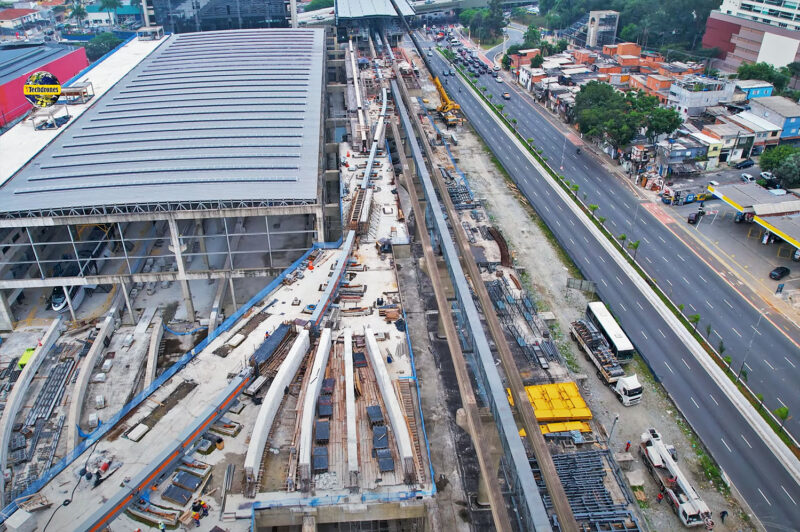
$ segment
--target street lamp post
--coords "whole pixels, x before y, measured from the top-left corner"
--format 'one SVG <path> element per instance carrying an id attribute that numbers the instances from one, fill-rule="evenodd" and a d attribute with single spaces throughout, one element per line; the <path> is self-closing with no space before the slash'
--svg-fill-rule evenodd
<path id="1" fill-rule="evenodd" d="M 614 430 L 619 419 L 619 414 L 615 412 L 615 415 L 613 423 L 610 432 L 609 430 L 608 443 L 608 447 L 610 448 L 612 444 L 612 439 Z"/>
<path id="2" fill-rule="evenodd" d="M 739 370 L 737 374 L 736 381 L 738 384 L 742 372 L 746 363 L 747 358 L 749 357 L 754 339 L 754 337 L 757 331 L 761 321 L 764 315 L 764 308 L 759 309 L 759 318 L 755 327 L 753 327 L 753 331 L 746 352 Z"/>

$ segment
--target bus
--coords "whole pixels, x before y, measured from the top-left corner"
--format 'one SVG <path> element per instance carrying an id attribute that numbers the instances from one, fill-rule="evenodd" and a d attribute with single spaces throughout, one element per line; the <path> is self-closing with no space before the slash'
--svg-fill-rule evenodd
<path id="1" fill-rule="evenodd" d="M 634 355 L 635 350 L 632 344 L 610 312 L 604 303 L 600 302 L 592 302 L 588 304 L 586 311 L 586 316 L 589 321 L 593 323 L 606 339 L 612 351 L 620 363 L 626 363 L 631 361 Z"/>
<path id="2" fill-rule="evenodd" d="M 83 247 L 78 253 L 79 259 L 78 263 L 70 261 L 65 269 L 59 264 L 56 268 L 55 277 L 71 277 L 91 275 L 97 275 L 102 269 L 106 259 L 111 255 L 108 246 L 109 240 L 112 236 L 112 226 L 98 226 L 94 227 Z M 72 285 L 67 287 L 69 298 L 69 302 L 62 286 L 54 287 L 50 297 L 50 307 L 59 314 L 69 310 L 69 303 L 71 302 L 73 310 L 77 309 L 83 301 L 87 292 L 94 289 L 97 285 Z M 80 246 L 81 242 L 76 242 L 76 246 Z"/>

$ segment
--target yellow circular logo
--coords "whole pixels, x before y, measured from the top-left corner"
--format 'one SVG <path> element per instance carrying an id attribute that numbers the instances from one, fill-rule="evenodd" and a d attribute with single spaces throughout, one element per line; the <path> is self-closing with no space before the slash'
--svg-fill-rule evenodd
<path id="1" fill-rule="evenodd" d="M 27 100 L 33 105 L 39 108 L 45 108 L 54 105 L 58 100 L 61 93 L 61 86 L 58 79 L 51 73 L 44 71 L 38 71 L 29 76 L 24 86 L 24 94 Z"/>

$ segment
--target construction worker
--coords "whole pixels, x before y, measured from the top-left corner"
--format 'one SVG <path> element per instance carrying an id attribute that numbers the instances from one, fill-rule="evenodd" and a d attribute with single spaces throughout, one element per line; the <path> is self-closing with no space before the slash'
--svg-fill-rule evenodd
<path id="1" fill-rule="evenodd" d="M 158 526 L 158 530 L 161 531 L 165 531 L 166 529 L 166 527 L 163 521 L 159 521 Z"/>
<path id="2" fill-rule="evenodd" d="M 728 515 L 728 514 L 727 510 L 724 510 L 720 512 L 720 518 L 722 523 L 724 524 L 725 519 Z"/>
<path id="3" fill-rule="evenodd" d="M 193 521 L 195 526 L 199 527 L 200 525 L 200 515 L 197 511 L 193 511 L 191 515 Z"/>
<path id="4" fill-rule="evenodd" d="M 208 516 L 209 512 L 209 506 L 205 501 L 201 500 L 200 501 L 202 516 L 204 517 Z"/>
<path id="5" fill-rule="evenodd" d="M 663 498 L 664 498 L 663 493 L 659 492 L 657 496 L 657 500 L 659 504 L 662 502 Z"/>

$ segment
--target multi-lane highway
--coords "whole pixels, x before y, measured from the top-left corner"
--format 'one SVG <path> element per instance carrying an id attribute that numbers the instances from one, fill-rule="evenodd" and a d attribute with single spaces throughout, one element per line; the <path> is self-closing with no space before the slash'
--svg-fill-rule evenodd
<path id="1" fill-rule="evenodd" d="M 682 342 L 648 301 L 628 283 L 621 267 L 578 219 L 546 178 L 540 174 L 526 153 L 512 141 L 508 134 L 460 78 L 456 81 L 451 78 L 450 90 L 455 82 L 462 86 L 455 96 L 471 124 L 487 143 L 524 194 L 587 278 L 596 282 L 599 294 L 613 310 L 643 355 L 722 468 L 769 530 L 794 530 L 800 522 L 800 487 L 710 376 L 682 346 Z M 518 117 L 523 136 L 533 138 L 558 169 L 560 155 L 564 156 L 563 172 L 587 194 L 587 201 L 599 204 L 611 230 L 643 241 L 638 255 L 643 265 L 662 285 L 673 286 L 672 298 L 691 305 L 702 315 L 711 317 L 714 326 L 729 347 L 727 353 L 732 355 L 749 341 L 749 325 L 757 322 L 758 316 L 746 302 L 642 207 L 637 208 L 637 200 L 596 162 L 585 155 L 576 156 L 574 146 L 562 147 L 564 136 L 515 95 L 506 108 L 510 117 Z M 791 391 L 790 380 L 798 378 L 794 367 L 798 352 L 793 343 L 764 319 L 757 334 L 758 350 L 750 359 L 765 358 L 776 368 L 765 382 L 764 394 L 785 395 L 783 400 L 800 408 L 800 399 Z M 509 88 L 485 76 L 481 82 L 500 101 L 500 94 Z M 440 72 L 449 65 L 436 54 L 433 65 Z M 752 372 L 751 384 L 759 373 Z M 784 355 L 792 359 L 778 362 Z"/>

